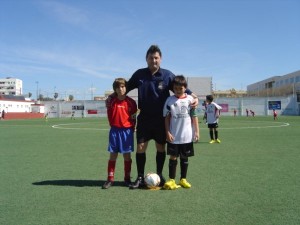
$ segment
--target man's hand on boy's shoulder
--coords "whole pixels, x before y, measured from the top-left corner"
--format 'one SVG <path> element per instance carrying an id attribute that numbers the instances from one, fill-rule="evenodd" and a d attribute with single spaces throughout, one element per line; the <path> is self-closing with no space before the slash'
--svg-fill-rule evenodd
<path id="1" fill-rule="evenodd" d="M 195 108 L 198 106 L 199 102 L 198 97 L 194 97 L 194 100 L 191 105 L 194 109 Z"/>
<path id="2" fill-rule="evenodd" d="M 117 96 L 115 95 L 117 94 L 113 93 L 109 95 L 105 101 L 105 104 L 107 108 L 109 108 L 111 103 L 111 100 Z"/>

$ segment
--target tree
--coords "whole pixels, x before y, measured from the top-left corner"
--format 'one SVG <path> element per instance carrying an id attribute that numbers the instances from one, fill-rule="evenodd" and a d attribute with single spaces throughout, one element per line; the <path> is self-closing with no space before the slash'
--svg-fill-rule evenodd
<path id="1" fill-rule="evenodd" d="M 32 95 L 32 93 L 30 91 L 28 94 L 29 99 Z"/>
<path id="2" fill-rule="evenodd" d="M 58 97 L 58 93 L 56 91 L 54 94 L 54 99 L 56 100 Z"/>
<path id="3" fill-rule="evenodd" d="M 74 96 L 73 95 L 69 95 L 69 101 L 73 101 L 74 100 Z"/>
<path id="4" fill-rule="evenodd" d="M 49 97 L 45 97 L 41 100 L 46 101 L 53 101 L 53 99 Z"/>
<path id="5" fill-rule="evenodd" d="M 39 94 L 39 98 L 37 100 L 43 101 L 44 97 L 42 94 Z"/>

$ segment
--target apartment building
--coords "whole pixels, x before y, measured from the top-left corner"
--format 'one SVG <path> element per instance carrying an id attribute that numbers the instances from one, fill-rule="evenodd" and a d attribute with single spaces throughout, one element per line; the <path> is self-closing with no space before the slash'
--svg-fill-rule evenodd
<path id="1" fill-rule="evenodd" d="M 0 78 L 0 95 L 13 95 L 17 96 L 22 95 L 22 80 L 14 78 L 8 77 L 6 78 Z"/>

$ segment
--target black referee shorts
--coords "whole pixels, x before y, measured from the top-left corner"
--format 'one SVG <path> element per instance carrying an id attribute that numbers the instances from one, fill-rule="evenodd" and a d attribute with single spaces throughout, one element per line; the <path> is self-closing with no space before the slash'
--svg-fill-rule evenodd
<path id="1" fill-rule="evenodd" d="M 161 144 L 165 144 L 166 142 L 165 126 L 164 117 L 154 118 L 150 117 L 152 118 L 141 116 L 139 115 L 137 119 L 137 129 L 136 133 L 137 143 L 143 143 L 148 141 L 152 139 L 156 141 L 157 143 Z"/>

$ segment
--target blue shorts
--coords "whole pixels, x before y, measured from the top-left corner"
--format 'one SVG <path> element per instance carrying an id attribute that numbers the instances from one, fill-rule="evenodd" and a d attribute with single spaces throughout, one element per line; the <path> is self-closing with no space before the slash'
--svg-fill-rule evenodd
<path id="1" fill-rule="evenodd" d="M 108 151 L 111 153 L 130 153 L 134 151 L 134 129 L 132 128 L 119 128 L 111 127 L 109 134 L 109 140 Z"/>
<path id="2" fill-rule="evenodd" d="M 160 144 L 165 144 L 166 142 L 166 135 L 165 128 L 164 117 L 156 118 L 152 118 L 146 117 L 139 115 L 137 118 L 137 135 L 136 133 L 137 139 L 137 143 L 143 143 L 148 141 L 152 139 L 156 142 Z"/>

